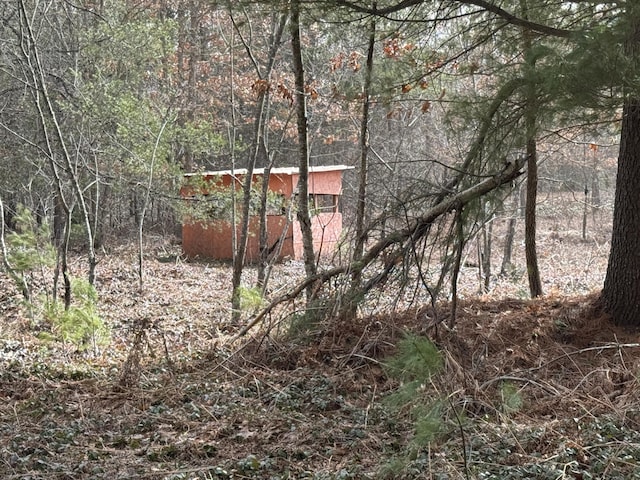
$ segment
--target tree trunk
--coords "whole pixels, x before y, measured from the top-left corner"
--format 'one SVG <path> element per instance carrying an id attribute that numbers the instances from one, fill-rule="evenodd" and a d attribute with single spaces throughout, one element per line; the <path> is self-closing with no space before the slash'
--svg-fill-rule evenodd
<path id="1" fill-rule="evenodd" d="M 525 62 L 525 68 L 524 72 L 528 80 L 526 87 L 526 100 L 525 111 L 527 170 L 525 217 L 525 253 L 530 293 L 532 299 L 543 295 L 537 256 L 536 241 L 536 212 L 538 177 L 537 154 L 537 145 L 536 141 L 537 129 L 538 103 L 535 80 L 535 66 L 536 58 L 532 51 L 533 44 L 531 31 L 525 30 L 523 34 Z M 527 5 L 526 0 L 521 0 L 524 18 L 527 18 Z"/>
<path id="2" fill-rule="evenodd" d="M 71 279 L 68 266 L 68 254 L 72 221 L 70 211 L 66 217 L 66 224 L 64 234 L 64 238 L 58 249 L 58 257 L 59 267 L 62 274 L 64 286 L 64 305 L 65 311 L 69 309 L 71 305 L 71 299 L 72 295 L 71 286 Z"/>
<path id="3" fill-rule="evenodd" d="M 268 229 L 267 219 L 268 209 L 268 195 L 270 174 L 273 162 L 269 161 L 268 165 L 265 166 L 261 191 L 259 214 L 259 256 L 257 274 L 256 287 L 264 292 L 266 288 L 265 280 L 266 278 L 266 272 L 269 260 Z"/>
<path id="4" fill-rule="evenodd" d="M 454 219 L 456 232 L 455 258 L 451 276 L 451 303 L 450 318 L 448 324 L 450 328 L 454 328 L 457 317 L 458 295 L 458 281 L 464 249 L 466 244 L 463 227 L 464 227 L 462 212 L 462 208 L 458 208 Z"/>
<path id="5" fill-rule="evenodd" d="M 493 237 L 493 212 L 489 219 L 484 221 L 485 222 L 482 227 L 481 234 L 482 243 L 481 258 L 482 284 L 481 293 L 488 293 L 490 289 L 491 277 L 492 276 L 491 261 Z"/>
<path id="6" fill-rule="evenodd" d="M 236 322 L 240 320 L 240 302 L 241 304 L 240 289 L 244 267 L 249 236 L 249 227 L 251 210 L 250 205 L 253 173 L 259 156 L 261 151 L 261 142 L 263 114 L 266 102 L 266 93 L 263 93 L 260 98 L 256 116 L 256 124 L 254 129 L 255 137 L 254 149 L 243 184 L 243 194 L 240 233 L 238 238 L 237 247 L 233 261 L 232 284 L 232 321 Z"/>
<path id="7" fill-rule="evenodd" d="M 62 275 L 64 287 L 64 300 L 65 310 L 69 309 L 71 302 L 71 284 L 68 269 L 68 252 L 70 236 L 71 222 L 71 213 L 67 204 L 62 195 L 60 187 L 54 198 L 54 215 L 53 242 L 57 251 L 56 265 L 54 270 L 53 289 L 52 295 L 54 303 L 57 299 L 59 276 Z"/>
<path id="8" fill-rule="evenodd" d="M 235 266 L 237 250 L 237 207 L 236 184 L 235 174 L 236 168 L 236 148 L 237 128 L 236 109 L 235 84 L 234 80 L 235 74 L 235 29 L 232 27 L 230 37 L 230 72 L 229 76 L 230 86 L 229 90 L 230 94 L 230 107 L 231 125 L 227 128 L 229 149 L 229 154 L 231 165 L 232 178 L 230 195 L 231 197 L 231 231 L 232 253 L 232 264 Z"/>
<path id="9" fill-rule="evenodd" d="M 525 211 L 525 252 L 530 293 L 531 297 L 534 298 L 543 295 L 542 287 L 537 259 L 536 238 L 536 213 L 537 191 L 538 176 L 537 167 L 537 156 L 535 139 L 530 139 L 527 143 L 527 197 Z"/>
<path id="10" fill-rule="evenodd" d="M 240 235 L 237 241 L 237 250 L 234 254 L 232 281 L 232 321 L 237 322 L 240 318 L 240 290 L 242 275 L 244 267 L 249 234 L 251 189 L 253 172 L 260 158 L 264 161 L 260 163 L 267 165 L 267 156 L 265 140 L 265 129 L 266 123 L 265 114 L 269 101 L 269 88 L 259 93 L 259 98 L 254 129 L 253 152 L 247 170 L 243 186 L 243 198 Z M 276 54 L 280 45 L 280 41 L 286 22 L 286 16 L 282 15 L 276 32 L 271 40 L 269 55 L 264 73 L 257 71 L 258 78 L 269 81 L 275 60 Z M 241 35 L 240 36 L 246 49 L 250 54 L 250 45 L 245 42 Z M 234 21 L 234 28 L 238 28 Z"/>
<path id="11" fill-rule="evenodd" d="M 155 139 L 155 142 L 149 167 L 148 178 L 146 189 L 142 202 L 139 218 L 139 222 L 137 226 L 138 230 L 138 268 L 139 288 L 141 292 L 144 285 L 144 265 L 143 232 L 145 219 L 147 210 L 150 203 L 151 191 L 153 187 L 155 169 L 155 165 L 158 155 L 158 150 L 163 133 L 168 123 L 167 117 L 165 119 Z"/>
<path id="12" fill-rule="evenodd" d="M 184 6 L 178 20 L 181 38 L 177 51 L 178 59 L 178 65 L 187 65 L 187 79 L 181 79 L 182 93 L 185 99 L 183 104 L 191 106 L 196 103 L 198 84 L 198 76 L 197 72 L 198 62 L 202 54 L 198 45 L 197 36 L 200 28 L 199 7 L 198 2 L 191 2 Z M 194 153 L 189 141 L 179 143 L 179 160 L 184 172 L 193 172 L 196 168 Z M 192 123 L 195 118 L 194 109 L 188 108 L 179 108 L 179 114 L 177 120 L 178 125 L 183 128 Z"/>
<path id="13" fill-rule="evenodd" d="M 363 99 L 360 132 L 360 160 L 358 194 L 356 208 L 355 231 L 355 242 L 353 254 L 353 263 L 359 262 L 363 256 L 366 242 L 365 219 L 367 196 L 369 137 L 368 122 L 369 124 L 370 95 L 372 76 L 376 26 L 372 18 L 370 26 L 368 49 L 363 90 Z M 348 312 L 344 312 L 350 316 L 355 316 L 357 307 L 357 300 L 362 279 L 360 271 L 353 273 L 350 296 L 347 305 Z"/>
<path id="14" fill-rule="evenodd" d="M 601 299 L 605 312 L 611 316 L 616 325 L 640 327 L 640 191 L 638 187 L 640 180 L 640 97 L 632 94 L 624 100 L 615 194 L 611 247 Z M 637 66 L 640 56 L 640 5 L 627 1 L 627 16 L 631 27 L 625 47 L 626 52 Z"/>
<path id="15" fill-rule="evenodd" d="M 359 261 L 363 255 L 365 243 L 365 212 L 367 192 L 368 156 L 369 143 L 368 142 L 369 133 L 368 129 L 370 102 L 370 94 L 373 64 L 373 57 L 375 42 L 375 23 L 372 19 L 371 23 L 367 57 L 363 90 L 363 98 L 362 113 L 360 131 L 360 166 L 358 192 L 356 211 L 356 222 L 355 243 L 353 257 L 355 262 Z"/>
<path id="16" fill-rule="evenodd" d="M 509 219 L 503 252 L 503 258 L 500 273 L 501 277 L 507 275 L 512 269 L 512 254 L 516 228 L 517 219 L 520 214 L 520 187 L 518 190 L 513 192 L 513 212 Z"/>
<path id="17" fill-rule="evenodd" d="M 589 196 L 588 198 L 589 192 L 588 187 L 585 181 L 584 192 L 583 212 L 582 227 L 582 240 L 586 242 L 587 234 L 587 218 L 588 214 Z"/>
<path id="18" fill-rule="evenodd" d="M 269 179 L 271 170 L 275 164 L 275 155 L 271 153 L 269 147 L 267 121 L 265 120 L 263 127 L 265 131 L 261 138 L 264 152 L 265 164 L 260 202 L 259 217 L 259 256 L 257 278 L 256 285 L 262 292 L 266 291 L 268 277 L 267 272 L 269 261 L 270 247 L 268 244 L 268 224 L 267 220 L 268 214 Z M 275 49 L 279 46 L 287 20 L 287 15 L 283 14 L 278 17 L 278 23 L 274 25 L 270 41 L 272 54 L 271 55 L 270 62 L 272 63 L 275 58 Z"/>
<path id="19" fill-rule="evenodd" d="M 602 296 L 603 305 L 606 312 L 611 315 L 616 325 L 640 326 L 640 191 L 637 187 L 640 183 L 640 99 L 630 98 L 624 103 L 620 147 L 618 162 L 611 247 Z"/>
<path id="20" fill-rule="evenodd" d="M 47 76 L 40 58 L 39 46 L 32 28 L 32 16 L 27 10 L 26 1 L 20 0 L 19 7 L 24 39 L 29 48 L 23 50 L 24 59 L 36 90 L 34 100 L 40 119 L 49 163 L 56 180 L 56 187 L 60 195 L 62 182 L 59 176 L 56 157 L 61 157 L 63 169 L 66 174 L 76 200 L 79 206 L 86 232 L 88 253 L 88 281 L 92 286 L 95 282 L 95 274 L 97 263 L 97 258 L 95 248 L 93 226 L 91 222 L 90 213 L 85 199 L 84 190 L 80 183 L 79 175 L 74 167 L 74 164 L 53 103 L 53 97 L 49 93 L 47 81 Z M 58 149 L 53 145 L 57 144 Z"/>
<path id="21" fill-rule="evenodd" d="M 599 178 L 597 169 L 595 167 L 592 172 L 591 189 L 591 208 L 592 214 L 596 214 L 602 206 L 602 203 Z"/>
<path id="22" fill-rule="evenodd" d="M 311 219 L 309 210 L 308 173 L 309 169 L 308 124 L 306 105 L 304 70 L 302 59 L 302 51 L 300 33 L 300 0 L 294 0 L 291 5 L 291 20 L 292 48 L 296 93 L 296 108 L 299 166 L 298 195 L 298 206 L 297 217 L 302 234 L 305 270 L 307 277 L 313 277 L 316 273 L 316 261 L 314 252 Z M 307 290 L 307 295 L 309 299 L 312 292 L 312 284 Z"/>

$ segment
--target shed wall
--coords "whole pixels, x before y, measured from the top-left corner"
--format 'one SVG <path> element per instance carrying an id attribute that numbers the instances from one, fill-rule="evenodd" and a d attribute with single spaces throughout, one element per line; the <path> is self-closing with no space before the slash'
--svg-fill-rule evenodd
<path id="1" fill-rule="evenodd" d="M 232 241 L 232 227 L 228 221 L 213 219 L 205 225 L 201 223 L 184 223 L 182 230 L 183 250 L 187 256 L 229 260 L 233 258 Z M 314 250 L 318 256 L 327 256 L 333 252 L 340 238 L 342 230 L 342 215 L 337 211 L 319 212 L 312 216 L 312 230 L 314 241 Z M 341 195 L 343 168 L 334 170 L 324 169 L 309 173 L 309 193 L 319 195 Z M 302 236 L 299 223 L 295 220 L 289 224 L 281 249 L 280 259 L 290 258 L 295 259 L 303 259 Z M 275 172 L 269 176 L 269 190 L 289 198 L 294 194 L 300 174 L 289 172 Z M 203 174 L 204 180 L 218 186 L 241 188 L 244 178 L 242 174 L 234 176 L 228 171 L 207 173 Z M 282 236 L 283 229 L 287 226 L 286 215 L 269 215 L 267 219 L 268 237 L 268 245 L 273 248 Z M 256 262 L 259 258 L 259 218 L 253 217 L 250 221 L 247 251 L 247 262 Z M 186 188 L 181 193 L 186 197 L 195 193 Z M 254 174 L 254 181 L 260 181 L 262 174 Z M 239 227 L 236 234 L 239 238 Z"/>
<path id="2" fill-rule="evenodd" d="M 183 251 L 189 258 L 203 257 L 230 261 L 233 257 L 232 238 L 232 228 L 230 222 L 219 220 L 214 220 L 205 225 L 201 222 L 183 225 Z M 249 229 L 250 233 L 247 248 L 247 262 L 256 262 L 259 258 L 259 217 L 253 217 L 250 221 Z M 268 246 L 275 246 L 279 240 L 286 223 L 286 217 L 271 215 L 267 217 L 268 237 Z M 295 258 L 295 251 L 293 245 L 293 235 L 290 228 L 285 236 L 281 250 L 280 258 Z M 237 239 L 240 234 L 240 228 L 236 227 Z"/>

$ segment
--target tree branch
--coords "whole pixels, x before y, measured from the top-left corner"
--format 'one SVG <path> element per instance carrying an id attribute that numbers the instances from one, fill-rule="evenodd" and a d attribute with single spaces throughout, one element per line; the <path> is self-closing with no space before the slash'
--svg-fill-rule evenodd
<path id="1" fill-rule="evenodd" d="M 475 185 L 444 200 L 431 208 L 421 216 L 414 220 L 410 226 L 381 239 L 370 248 L 361 259 L 348 265 L 334 268 L 308 277 L 289 292 L 272 301 L 269 305 L 259 312 L 231 341 L 231 344 L 245 335 L 277 306 L 283 303 L 294 300 L 306 289 L 317 282 L 324 283 L 339 275 L 347 273 L 360 273 L 378 258 L 383 251 L 394 245 L 401 244 L 409 240 L 415 242 L 430 230 L 427 227 L 439 217 L 444 214 L 460 208 L 472 201 L 502 185 L 510 182 L 522 174 L 521 170 L 527 160 L 524 156 L 514 162 L 506 164 L 503 170 Z"/>
<path id="2" fill-rule="evenodd" d="M 515 15 L 487 0 L 455 0 L 458 4 L 463 5 L 476 6 L 503 19 L 508 23 L 534 31 L 543 34 L 556 37 L 567 38 L 577 32 L 570 30 L 556 28 L 546 25 L 526 20 Z M 336 0 L 336 5 L 348 8 L 357 12 L 373 15 L 384 16 L 402 11 L 404 9 L 426 3 L 425 0 L 403 0 L 396 4 L 383 8 L 368 7 L 362 6 L 355 2 L 348 0 Z"/>

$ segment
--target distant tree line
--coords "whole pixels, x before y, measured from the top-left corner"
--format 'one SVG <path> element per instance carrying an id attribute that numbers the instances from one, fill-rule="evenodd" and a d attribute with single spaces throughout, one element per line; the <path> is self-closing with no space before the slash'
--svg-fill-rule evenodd
<path id="1" fill-rule="evenodd" d="M 2 80 L 0 191 L 7 228 L 21 204 L 31 210 L 39 221 L 52 223 L 52 243 L 57 251 L 56 270 L 62 277 L 67 305 L 71 294 L 67 257 L 71 244 L 83 247 L 87 257 L 87 280 L 94 283 L 100 246 L 122 237 L 138 240 L 140 283 L 143 287 L 143 233 L 152 230 L 175 235 L 181 222 L 178 193 L 186 172 L 223 169 L 299 166 L 302 174 L 300 198 L 306 199 L 304 173 L 309 165 L 346 163 L 357 167 L 345 184 L 346 214 L 353 221 L 334 271 L 319 271 L 312 245 L 305 239 L 306 287 L 309 303 L 325 296 L 321 285 L 332 276 L 348 276 L 348 286 L 328 314 L 353 314 L 369 290 L 393 277 L 406 287 L 412 277 L 436 299 L 446 291 L 455 294 L 462 253 L 472 237 L 485 235 L 495 213 L 510 208 L 512 191 L 523 191 L 527 264 L 531 296 L 543 295 L 536 253 L 536 195 L 541 189 L 591 192 L 595 204 L 609 181 L 616 189 L 612 252 L 602 297 L 604 309 L 620 324 L 640 323 L 640 264 L 636 212 L 640 210 L 640 196 L 635 186 L 640 178 L 640 120 L 638 72 L 640 8 L 635 2 L 544 0 L 426 0 L 366 1 L 330 0 L 239 2 L 192 0 L 116 0 L 67 2 L 18 0 L 0 5 L 0 76 Z M 237 313 L 254 184 L 248 174 L 242 198 L 233 197 L 232 220 L 239 228 L 233 270 L 233 308 Z M 296 212 L 303 227 L 311 214 L 302 200 Z M 617 145 L 621 144 L 617 177 L 613 174 Z M 267 191 L 259 215 L 266 216 Z M 437 264 L 440 275 L 426 275 Z"/>

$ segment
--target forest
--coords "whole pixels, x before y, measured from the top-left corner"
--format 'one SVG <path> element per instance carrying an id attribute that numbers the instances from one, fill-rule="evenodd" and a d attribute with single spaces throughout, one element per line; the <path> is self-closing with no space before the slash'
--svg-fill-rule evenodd
<path id="1" fill-rule="evenodd" d="M 0 3 L 0 172 L 0 477 L 8 479 L 551 479 L 640 478 L 640 254 L 640 4 L 628 0 L 10 0 Z"/>

